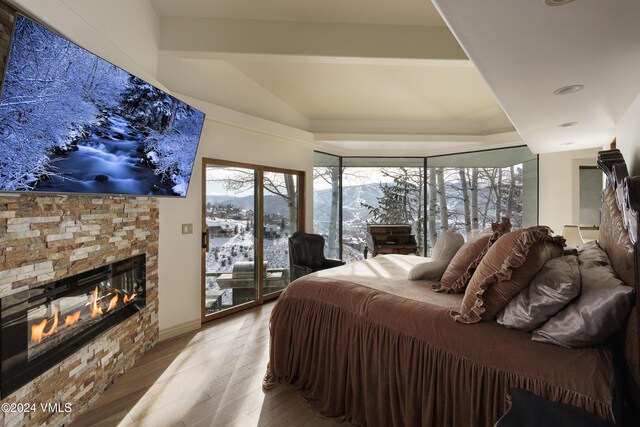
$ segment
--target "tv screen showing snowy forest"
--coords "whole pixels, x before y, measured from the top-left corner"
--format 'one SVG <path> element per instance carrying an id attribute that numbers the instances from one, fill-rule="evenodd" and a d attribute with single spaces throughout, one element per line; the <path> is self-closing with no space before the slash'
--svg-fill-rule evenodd
<path id="1" fill-rule="evenodd" d="M 205 114 L 163 91 L 115 66 L 23 16 L 17 15 L 0 101 L 0 191 L 29 191 L 67 193 L 90 193 L 186 196 Z"/>

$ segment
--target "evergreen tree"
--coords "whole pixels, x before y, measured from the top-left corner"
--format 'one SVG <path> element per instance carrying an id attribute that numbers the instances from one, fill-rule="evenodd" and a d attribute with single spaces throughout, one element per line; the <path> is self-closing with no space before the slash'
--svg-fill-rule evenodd
<path id="1" fill-rule="evenodd" d="M 180 102 L 169 94 L 134 76 L 130 76 L 126 86 L 122 94 L 121 113 L 135 125 L 143 128 L 147 127 L 159 132 L 163 132 L 171 127 L 176 119 L 190 113 L 189 107 L 185 104 Z"/>
<path id="2" fill-rule="evenodd" d="M 368 211 L 373 222 L 391 224 L 408 224 L 413 226 L 419 248 L 422 247 L 423 229 L 423 194 L 424 182 L 421 168 L 406 168 L 402 167 L 391 171 L 383 169 L 382 174 L 393 179 L 393 183 L 382 183 L 380 187 L 382 194 L 377 200 L 377 206 L 361 203 Z"/>

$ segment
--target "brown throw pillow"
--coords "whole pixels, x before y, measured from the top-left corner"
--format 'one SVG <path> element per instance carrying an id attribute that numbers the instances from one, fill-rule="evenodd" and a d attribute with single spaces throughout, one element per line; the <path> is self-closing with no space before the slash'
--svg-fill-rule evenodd
<path id="1" fill-rule="evenodd" d="M 492 233 L 483 233 L 472 239 L 463 245 L 458 251 L 449 264 L 442 276 L 439 287 L 435 288 L 436 292 L 455 293 L 462 293 L 469 282 L 475 270 L 486 253 L 499 237 L 511 230 L 511 224 L 509 218 L 503 217 L 501 223 L 492 223 Z"/>
<path id="2" fill-rule="evenodd" d="M 503 309 L 512 298 L 525 288 L 546 262 L 563 254 L 564 239 L 560 236 L 552 236 L 549 227 L 538 226 L 505 234 L 488 250 L 474 273 L 465 293 L 459 312 L 452 312 L 453 319 L 463 323 L 476 323 L 484 319 L 494 319 L 499 311 Z"/>

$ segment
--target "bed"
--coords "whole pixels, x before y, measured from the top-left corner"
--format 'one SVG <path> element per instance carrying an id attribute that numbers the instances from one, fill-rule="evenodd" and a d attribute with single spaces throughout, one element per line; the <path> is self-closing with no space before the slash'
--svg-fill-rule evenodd
<path id="1" fill-rule="evenodd" d="M 639 408 L 640 361 L 638 351 L 637 302 L 624 329 L 607 345 L 577 349 L 531 341 L 531 334 L 506 328 L 491 320 L 470 325 L 452 321 L 450 311 L 460 307 L 462 294 L 434 293 L 432 281 L 407 281 L 407 273 L 412 266 L 425 260 L 415 256 L 386 255 L 305 276 L 291 283 L 274 307 L 270 321 L 270 358 L 263 385 L 266 390 L 283 383 L 295 387 L 319 415 L 360 425 L 492 426 L 510 409 L 507 394 L 510 389 L 525 390 L 550 402 L 558 402 L 580 408 L 607 421 L 628 424 L 638 420 L 633 408 Z M 629 178 L 619 151 L 600 152 L 599 164 L 608 177 L 608 189 L 603 192 L 602 222 L 599 243 L 608 254 L 616 272 L 626 285 L 637 287 L 637 208 L 634 193 L 638 190 L 637 182 Z"/>

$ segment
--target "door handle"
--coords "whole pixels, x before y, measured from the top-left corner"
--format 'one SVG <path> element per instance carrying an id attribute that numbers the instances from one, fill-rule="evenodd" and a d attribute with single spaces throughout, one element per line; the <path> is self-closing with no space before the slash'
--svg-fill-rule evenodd
<path id="1" fill-rule="evenodd" d="M 206 250 L 207 251 L 208 251 L 209 245 L 209 235 L 208 231 L 203 231 L 202 234 L 201 244 L 201 248 Z"/>

